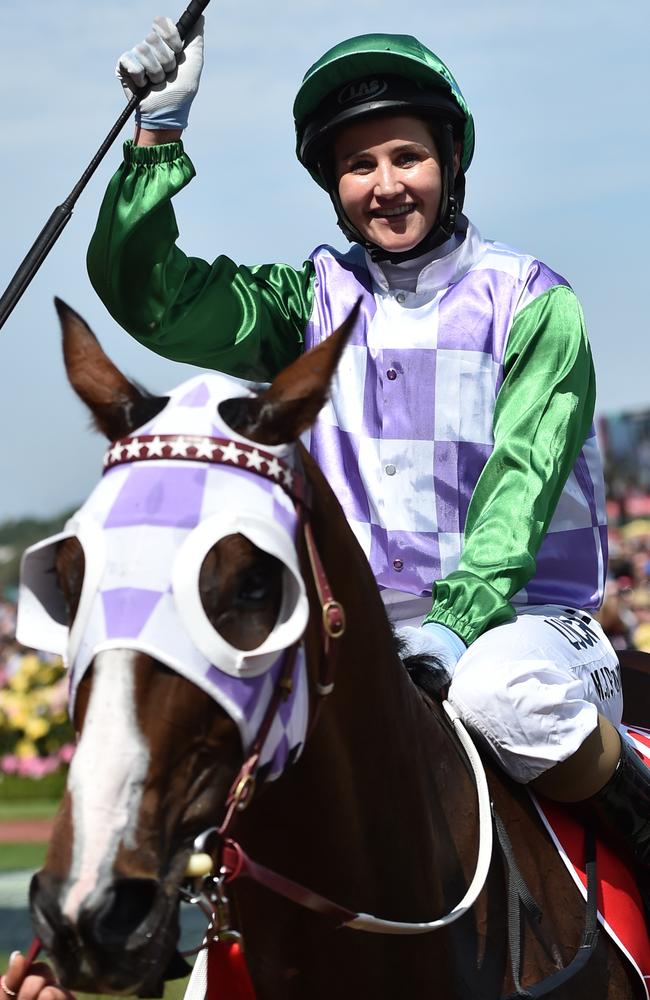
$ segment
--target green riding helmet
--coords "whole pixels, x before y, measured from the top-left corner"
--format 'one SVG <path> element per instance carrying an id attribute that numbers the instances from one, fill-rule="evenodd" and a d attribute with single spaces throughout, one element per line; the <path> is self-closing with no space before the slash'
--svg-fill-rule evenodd
<path id="1" fill-rule="evenodd" d="M 293 109 L 297 141 L 297 156 L 319 185 L 327 190 L 335 206 L 340 227 L 348 238 L 365 246 L 375 259 L 401 260 L 416 256 L 442 243 L 454 233 L 464 194 L 464 175 L 471 162 L 474 150 L 474 125 L 468 106 L 452 74 L 439 58 L 411 35 L 366 34 L 343 41 L 324 54 L 306 73 L 295 100 Z M 332 140 L 338 129 L 358 119 L 388 114 L 415 114 L 433 122 L 442 168 L 442 196 L 438 220 L 424 241 L 412 250 L 402 254 L 389 254 L 365 240 L 347 219 L 341 206 L 333 173 L 330 154 Z M 454 141 L 461 142 L 461 168 L 454 177 Z"/>

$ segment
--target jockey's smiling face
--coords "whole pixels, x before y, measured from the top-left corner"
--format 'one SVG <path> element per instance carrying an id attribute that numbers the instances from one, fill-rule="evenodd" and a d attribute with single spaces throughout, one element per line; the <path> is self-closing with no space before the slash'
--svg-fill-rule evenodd
<path id="1" fill-rule="evenodd" d="M 334 162 L 340 200 L 345 213 L 352 224 L 365 238 L 386 250 L 400 252 L 412 249 L 427 235 L 437 219 L 441 197 L 441 177 L 440 160 L 431 130 L 425 122 L 413 116 L 393 115 L 354 123 L 341 130 L 334 141 Z"/>

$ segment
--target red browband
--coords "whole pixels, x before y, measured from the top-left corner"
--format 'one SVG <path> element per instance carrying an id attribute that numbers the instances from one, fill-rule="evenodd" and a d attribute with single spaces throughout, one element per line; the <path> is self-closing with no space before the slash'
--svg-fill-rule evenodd
<path id="1" fill-rule="evenodd" d="M 222 438 L 199 435 L 171 435 L 161 434 L 126 437 L 114 442 L 106 453 L 104 460 L 104 472 L 118 465 L 151 460 L 176 460 L 229 465 L 261 476 L 277 484 L 296 502 L 305 505 L 307 497 L 306 482 L 299 473 L 280 458 L 252 444 Z"/>

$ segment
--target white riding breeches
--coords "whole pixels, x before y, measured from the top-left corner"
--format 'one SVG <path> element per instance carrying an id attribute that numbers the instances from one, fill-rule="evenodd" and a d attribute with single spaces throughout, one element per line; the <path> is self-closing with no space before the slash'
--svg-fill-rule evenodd
<path id="1" fill-rule="evenodd" d="M 487 631 L 476 640 L 456 664 L 448 697 L 467 726 L 482 735 L 505 771 L 517 782 L 529 782 L 573 754 L 596 727 L 599 712 L 615 726 L 620 726 L 623 704 L 620 671 L 616 655 L 601 627 L 587 612 L 552 606 L 519 608 L 516 620 Z"/>
<path id="2" fill-rule="evenodd" d="M 573 754 L 596 727 L 598 712 L 618 728 L 622 714 L 622 693 L 619 667 L 616 655 L 601 627 L 588 613 L 559 606 L 518 607 L 516 620 L 488 630 L 471 645 L 456 664 L 451 681 L 448 698 L 469 729 L 482 736 L 503 768 L 514 780 L 527 783 Z M 395 626 L 420 624 L 428 609 L 420 599 L 385 591 L 382 596 Z"/>

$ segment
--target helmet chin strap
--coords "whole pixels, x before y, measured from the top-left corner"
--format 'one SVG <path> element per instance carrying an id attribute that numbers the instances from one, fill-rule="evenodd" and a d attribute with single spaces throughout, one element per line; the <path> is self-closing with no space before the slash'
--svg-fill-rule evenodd
<path id="1" fill-rule="evenodd" d="M 318 163 L 321 174 L 326 180 L 329 194 L 336 212 L 338 226 L 350 242 L 358 243 L 366 249 L 374 262 L 398 263 L 416 258 L 440 246 L 454 235 L 463 202 L 465 185 L 462 170 L 455 176 L 454 165 L 454 138 L 451 123 L 443 123 L 439 142 L 442 171 L 441 200 L 437 219 L 428 233 L 416 246 L 404 251 L 394 251 L 388 250 L 366 239 L 352 224 L 345 213 L 341 203 L 337 185 L 330 169 L 323 163 Z"/>

